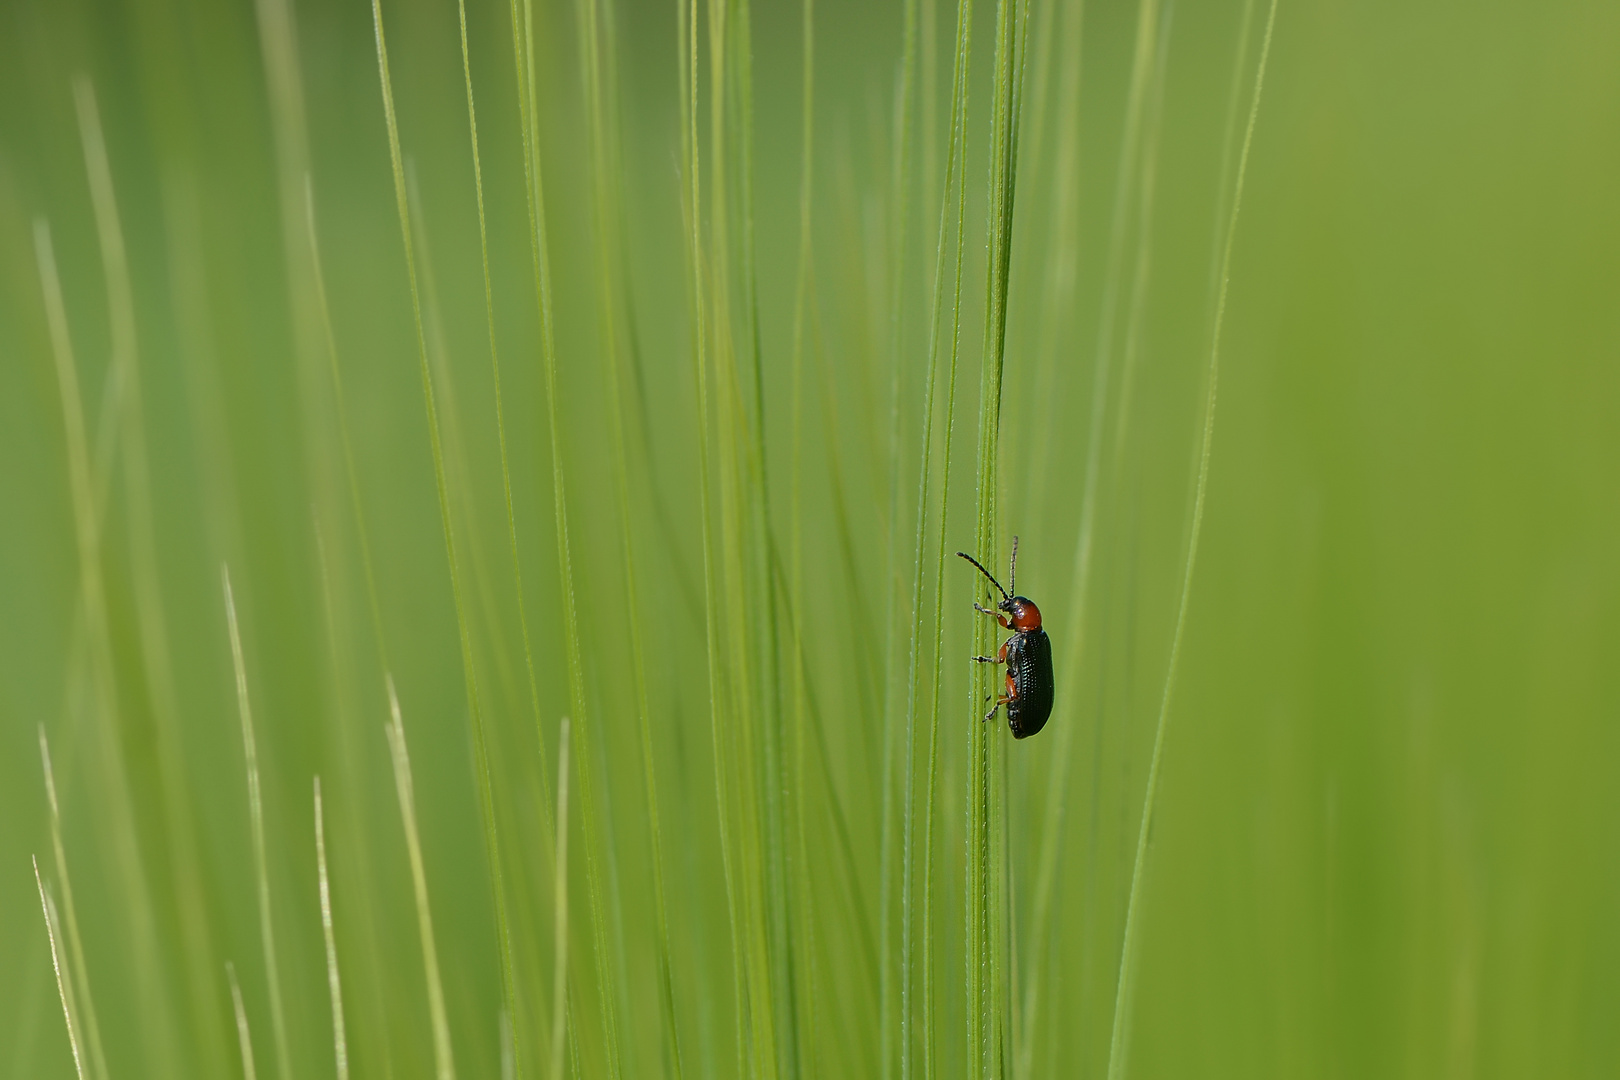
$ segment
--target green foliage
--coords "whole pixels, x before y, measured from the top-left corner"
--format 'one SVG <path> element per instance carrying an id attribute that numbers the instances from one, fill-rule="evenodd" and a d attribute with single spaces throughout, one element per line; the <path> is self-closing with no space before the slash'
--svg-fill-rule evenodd
<path id="1" fill-rule="evenodd" d="M 0 1076 L 857 1077 L 1610 1075 L 1620 1061 L 1616 841 L 1620 623 L 1620 320 L 1615 319 L 1620 17 L 1605 9 L 1059 0 L 836 2 L 533 0 L 13 4 L 0 18 L 0 957 Z M 967 660 L 1000 644 L 961 548 L 999 571 L 1018 537 L 1020 591 L 1039 600 L 1057 655 L 1057 708 L 1030 741 L 980 721 L 1002 673 Z"/>

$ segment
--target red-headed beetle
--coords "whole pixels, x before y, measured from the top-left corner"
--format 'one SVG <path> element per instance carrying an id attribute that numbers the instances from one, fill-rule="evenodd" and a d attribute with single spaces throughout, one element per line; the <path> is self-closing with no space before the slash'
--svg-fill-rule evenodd
<path id="1" fill-rule="evenodd" d="M 1001 627 L 1014 631 L 1013 636 L 1004 643 L 996 656 L 974 656 L 974 661 L 1007 664 L 1005 691 L 984 719 L 988 722 L 1002 705 L 1006 705 L 1009 728 L 1015 738 L 1022 739 L 1038 733 L 1049 719 L 1053 705 L 1054 687 L 1053 665 L 1050 641 L 1043 629 L 1040 610 L 1029 598 L 1010 593 L 973 557 L 963 552 L 956 552 L 980 571 L 1001 594 L 1002 599 L 996 606 L 999 612 L 974 604 L 978 612 L 995 617 Z M 1016 589 L 1017 536 L 1012 541 L 1009 586 Z"/>

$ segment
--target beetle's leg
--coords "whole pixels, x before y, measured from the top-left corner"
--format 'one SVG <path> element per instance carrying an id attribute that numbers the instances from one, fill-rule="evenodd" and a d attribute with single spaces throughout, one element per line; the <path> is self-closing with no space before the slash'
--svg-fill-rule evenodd
<path id="1" fill-rule="evenodd" d="M 970 657 L 973 661 L 985 663 L 1005 663 L 1004 657 L 980 656 L 976 656 Z"/>
<path id="2" fill-rule="evenodd" d="M 989 615 L 993 617 L 997 617 L 997 612 L 994 611 L 983 606 L 977 602 L 972 605 L 976 611 L 982 614 Z"/>
<path id="3" fill-rule="evenodd" d="M 1008 704 L 1008 698 L 1004 695 L 997 699 L 994 707 L 984 716 L 983 721 L 987 722 L 993 718 L 998 710 L 1003 705 Z"/>

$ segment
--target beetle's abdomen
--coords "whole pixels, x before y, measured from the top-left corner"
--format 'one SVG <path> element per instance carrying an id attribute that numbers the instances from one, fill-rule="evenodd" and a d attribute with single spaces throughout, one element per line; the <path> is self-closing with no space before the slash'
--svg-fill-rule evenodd
<path id="1" fill-rule="evenodd" d="M 1050 640 L 1043 630 L 1037 629 L 1017 634 L 1009 641 L 1007 651 L 1007 670 L 1016 692 L 1007 705 L 1009 726 L 1014 737 L 1021 739 L 1038 733 L 1048 721 L 1053 706 L 1054 684 Z"/>

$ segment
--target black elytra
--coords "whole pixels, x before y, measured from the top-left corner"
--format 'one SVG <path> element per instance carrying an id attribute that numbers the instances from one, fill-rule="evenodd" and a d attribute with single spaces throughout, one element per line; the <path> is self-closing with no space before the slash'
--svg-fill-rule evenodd
<path id="1" fill-rule="evenodd" d="M 1015 739 L 1023 739 L 1038 733 L 1047 723 L 1053 707 L 1054 681 L 1050 639 L 1043 630 L 1040 610 L 1029 598 L 1010 593 L 973 557 L 963 552 L 956 552 L 982 573 L 1003 596 L 995 611 L 974 603 L 976 611 L 995 617 L 1001 626 L 1014 632 L 995 656 L 974 656 L 976 662 L 1005 663 L 1007 668 L 1004 692 L 983 719 L 988 722 L 1002 705 L 1006 705 L 1009 727 Z M 1008 585 L 1016 589 L 1017 536 L 1013 540 Z"/>

